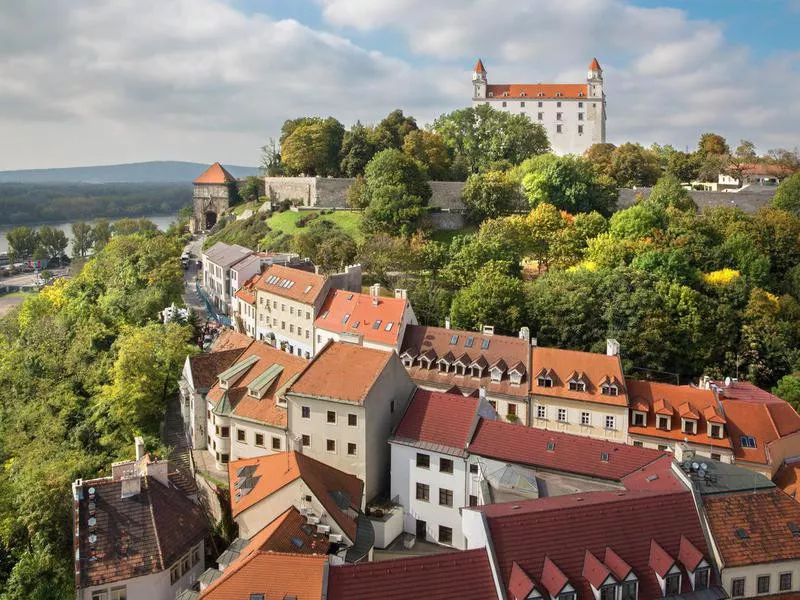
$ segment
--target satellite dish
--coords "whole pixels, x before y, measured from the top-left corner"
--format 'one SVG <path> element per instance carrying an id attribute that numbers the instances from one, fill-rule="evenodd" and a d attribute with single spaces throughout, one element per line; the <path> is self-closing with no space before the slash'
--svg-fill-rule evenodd
<path id="1" fill-rule="evenodd" d="M 90 527 L 94 527 L 96 524 L 96 518 L 94 517 L 90 517 L 88 520 L 88 524 Z"/>
<path id="2" fill-rule="evenodd" d="M 700 468 L 703 470 L 707 470 L 708 466 L 707 463 L 704 462 L 700 464 Z"/>
<path id="3" fill-rule="evenodd" d="M 699 464 L 697 462 L 693 462 L 692 465 L 692 469 L 696 471 L 697 470 L 699 469 Z"/>
<path id="4" fill-rule="evenodd" d="M 88 539 L 90 544 L 95 544 L 97 540 L 97 536 L 95 534 L 91 534 Z"/>
<path id="5" fill-rule="evenodd" d="M 88 492 L 90 495 L 94 495 L 96 490 L 95 489 L 94 487 L 90 487 L 88 490 Z"/>
<path id="6" fill-rule="evenodd" d="M 726 387 L 730 387 L 732 381 L 730 377 L 726 377 L 724 381 Z"/>

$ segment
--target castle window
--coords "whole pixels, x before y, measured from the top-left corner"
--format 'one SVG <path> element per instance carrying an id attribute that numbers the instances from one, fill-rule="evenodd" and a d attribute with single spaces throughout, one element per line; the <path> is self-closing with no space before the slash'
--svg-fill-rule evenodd
<path id="1" fill-rule="evenodd" d="M 538 108 L 542 108 L 543 106 L 543 102 L 539 101 L 538 104 Z"/>
<path id="2" fill-rule="evenodd" d="M 558 97 L 562 97 L 563 94 L 560 92 L 556 92 L 555 96 Z"/>
<path id="3" fill-rule="evenodd" d="M 523 97 L 527 96 L 527 93 L 524 91 L 523 90 L 520 94 L 521 97 Z"/>
<path id="4" fill-rule="evenodd" d="M 537 117 L 539 121 L 543 120 L 543 112 L 539 112 Z"/>
<path id="5" fill-rule="evenodd" d="M 504 91 L 506 92 L 503 92 L 503 96 L 506 97 L 510 96 L 508 91 Z"/>
<path id="6" fill-rule="evenodd" d="M 559 134 L 563 132 L 562 129 L 562 125 L 557 125 L 556 129 L 556 133 L 560 133 Z"/>
<path id="7" fill-rule="evenodd" d="M 583 134 L 583 125 L 578 125 L 578 132 L 579 134 Z"/>
<path id="8" fill-rule="evenodd" d="M 582 113 L 578 113 L 578 119 L 579 121 L 583 121 L 584 119 L 584 114 Z"/>
<path id="9" fill-rule="evenodd" d="M 544 92 L 540 92 L 536 95 L 543 98 L 545 96 Z"/>
<path id="10" fill-rule="evenodd" d="M 583 92 L 579 92 L 578 95 L 580 97 L 584 97 L 585 94 Z"/>
<path id="11" fill-rule="evenodd" d="M 507 106 L 507 102 L 505 101 L 502 102 L 502 107 L 506 107 Z"/>
<path id="12" fill-rule="evenodd" d="M 520 102 L 520 107 L 525 107 L 525 102 L 523 101 Z"/>
<path id="13" fill-rule="evenodd" d="M 578 109 L 583 108 L 583 102 L 578 102 Z"/>
<path id="14" fill-rule="evenodd" d="M 488 91 L 488 96 L 490 97 L 494 97 L 494 93 L 490 91 L 489 93 Z"/>
<path id="15" fill-rule="evenodd" d="M 561 108 L 562 107 L 562 103 L 563 102 L 559 101 L 557 103 L 557 108 Z"/>
<path id="16" fill-rule="evenodd" d="M 556 115 L 556 120 L 562 120 L 563 113 L 559 112 Z"/>

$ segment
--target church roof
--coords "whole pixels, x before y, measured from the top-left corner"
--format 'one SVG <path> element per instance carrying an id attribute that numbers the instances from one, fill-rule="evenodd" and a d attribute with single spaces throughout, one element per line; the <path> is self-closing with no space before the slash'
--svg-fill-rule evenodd
<path id="1" fill-rule="evenodd" d="M 207 170 L 194 180 L 194 184 L 216 184 L 235 183 L 236 179 L 218 162 L 214 162 Z"/>
<path id="2" fill-rule="evenodd" d="M 595 70 L 602 71 L 602 70 L 598 61 L 596 57 L 594 57 L 589 67 L 589 70 Z"/>
<path id="3" fill-rule="evenodd" d="M 476 63 L 474 68 L 474 72 L 479 73 L 486 73 L 486 71 L 483 64 L 481 59 L 478 59 Z"/>

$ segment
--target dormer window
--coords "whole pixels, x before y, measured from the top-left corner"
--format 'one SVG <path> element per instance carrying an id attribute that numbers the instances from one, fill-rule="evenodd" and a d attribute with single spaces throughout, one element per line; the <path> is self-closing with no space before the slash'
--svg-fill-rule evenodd
<path id="1" fill-rule="evenodd" d="M 681 576 L 680 572 L 668 574 L 665 578 L 665 596 L 676 596 L 680 594 L 681 584 Z"/>
<path id="2" fill-rule="evenodd" d="M 510 373 L 509 371 L 509 376 L 510 380 L 513 385 L 519 385 L 521 384 L 522 374 L 517 371 L 511 371 Z"/>
<path id="3" fill-rule="evenodd" d="M 657 415 L 657 421 L 656 425 L 658 429 L 661 429 L 667 431 L 671 430 L 671 421 L 670 417 L 661 415 Z"/>
<path id="4" fill-rule="evenodd" d="M 710 581 L 710 569 L 707 565 L 703 567 L 700 567 L 695 570 L 693 575 L 694 581 L 694 590 L 701 590 L 708 589 Z"/>
<path id="5" fill-rule="evenodd" d="M 545 96 L 544 92 L 538 92 L 537 96 L 539 97 L 543 97 Z"/>
<path id="6" fill-rule="evenodd" d="M 489 93 L 488 91 L 488 97 L 494 97 L 494 93 L 490 91 Z"/>
<path id="7" fill-rule="evenodd" d="M 620 585 L 621 593 L 620 600 L 637 600 L 638 590 L 638 581 L 634 579 L 632 580 L 628 580 L 624 582 Z"/>
<path id="8" fill-rule="evenodd" d="M 723 438 L 723 429 L 722 425 L 716 424 L 709 424 L 708 433 L 709 437 L 719 439 Z"/>
<path id="9" fill-rule="evenodd" d="M 634 410 L 632 414 L 633 418 L 633 426 L 646 427 L 647 423 L 647 413 L 639 411 Z"/>
<path id="10" fill-rule="evenodd" d="M 580 97 L 584 97 L 586 95 L 582 92 L 578 92 L 578 96 Z"/>
<path id="11" fill-rule="evenodd" d="M 553 381 L 551 377 L 547 376 L 542 376 L 537 378 L 537 386 L 545 388 L 553 388 Z"/>
<path id="12" fill-rule="evenodd" d="M 503 370 L 497 367 L 493 367 L 490 372 L 491 376 L 491 380 L 494 382 L 499 382 L 502 380 Z"/>
<path id="13" fill-rule="evenodd" d="M 483 368 L 479 366 L 476 365 L 471 367 L 471 372 L 473 377 L 477 378 L 481 378 L 483 375 Z"/>
<path id="14" fill-rule="evenodd" d="M 585 382 L 578 380 L 573 379 L 569 381 L 569 390 L 571 391 L 586 392 L 586 386 Z"/>
<path id="15" fill-rule="evenodd" d="M 465 375 L 467 367 L 464 365 L 459 363 L 455 365 L 455 370 L 458 375 Z"/>
<path id="16" fill-rule="evenodd" d="M 524 91 L 523 90 L 520 94 L 521 97 L 523 97 L 527 96 L 527 93 Z"/>
<path id="17" fill-rule="evenodd" d="M 697 421 L 693 419 L 682 419 L 682 432 L 685 434 L 689 434 L 693 435 L 697 433 Z"/>
<path id="18" fill-rule="evenodd" d="M 619 392 L 618 387 L 614 384 L 605 384 L 601 386 L 601 394 L 608 396 L 618 396 Z"/>
<path id="19" fill-rule="evenodd" d="M 505 91 L 504 93 L 503 91 L 503 96 L 506 97 L 510 96 L 509 95 L 509 92 Z"/>
<path id="20" fill-rule="evenodd" d="M 564 95 L 560 92 L 556 92 L 555 96 L 557 97 L 561 97 Z"/>
<path id="21" fill-rule="evenodd" d="M 443 359 L 440 359 L 438 362 L 439 371 L 443 373 L 447 373 L 449 369 L 449 363 Z"/>

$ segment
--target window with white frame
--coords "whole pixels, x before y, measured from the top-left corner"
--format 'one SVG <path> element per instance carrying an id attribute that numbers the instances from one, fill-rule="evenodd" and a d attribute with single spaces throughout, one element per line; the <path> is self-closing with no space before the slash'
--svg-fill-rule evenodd
<path id="1" fill-rule="evenodd" d="M 107 590 L 95 590 L 97 591 L 93 591 L 91 596 L 91 600 L 108 600 L 108 594 Z"/>
<path id="2" fill-rule="evenodd" d="M 557 415 L 558 421 L 562 422 L 566 422 L 567 420 L 567 410 L 563 408 L 558 408 Z"/>
<path id="3" fill-rule="evenodd" d="M 694 575 L 694 590 L 701 590 L 708 589 L 709 585 L 710 573 L 709 567 L 703 567 L 695 570 Z"/>
<path id="4" fill-rule="evenodd" d="M 537 418 L 541 419 L 545 419 L 546 417 L 546 406 L 542 405 L 538 405 L 537 408 Z"/>
<path id="5" fill-rule="evenodd" d="M 569 380 L 569 390 L 574 391 L 585 392 L 586 388 L 586 384 L 582 380 Z"/>
<path id="6" fill-rule="evenodd" d="M 682 424 L 682 429 L 683 433 L 688 434 L 697 434 L 697 421 L 690 419 L 683 419 Z"/>
<path id="7" fill-rule="evenodd" d="M 581 424 L 585 426 L 586 426 L 590 425 L 591 421 L 591 417 L 589 412 L 585 411 L 581 413 Z"/>
<path id="8" fill-rule="evenodd" d="M 127 600 L 127 591 L 126 586 L 118 586 L 110 588 L 110 593 L 109 600 Z"/>
<path id="9" fill-rule="evenodd" d="M 601 394 L 609 396 L 617 396 L 619 391 L 617 386 L 613 384 L 604 384 L 601 388 Z"/>
<path id="10" fill-rule="evenodd" d="M 608 429 L 616 429 L 615 416 L 611 415 L 606 415 L 605 418 L 605 428 Z"/>
<path id="11" fill-rule="evenodd" d="M 661 415 L 657 415 L 657 428 L 665 430 L 670 430 L 670 418 L 666 416 Z"/>
<path id="12" fill-rule="evenodd" d="M 646 426 L 646 417 L 647 417 L 646 413 L 639 411 L 633 411 L 633 425 L 642 427 Z"/>
<path id="13" fill-rule="evenodd" d="M 621 596 L 620 600 L 637 600 L 638 584 L 639 583 L 635 580 L 631 581 L 626 581 L 621 584 Z"/>
<path id="14" fill-rule="evenodd" d="M 537 378 L 537 386 L 545 388 L 552 388 L 553 384 L 552 378 L 548 376 L 541 376 Z"/>
<path id="15" fill-rule="evenodd" d="M 674 573 L 668 574 L 665 578 L 665 595 L 668 596 L 676 595 L 680 594 L 681 584 L 681 577 L 680 573 Z"/>

